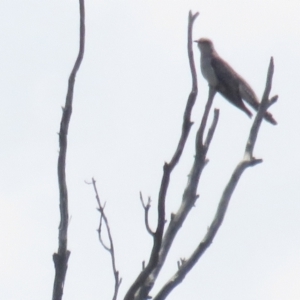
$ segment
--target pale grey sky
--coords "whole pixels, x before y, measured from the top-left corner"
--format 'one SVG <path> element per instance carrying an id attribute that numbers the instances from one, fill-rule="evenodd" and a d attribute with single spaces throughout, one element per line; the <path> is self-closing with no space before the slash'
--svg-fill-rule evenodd
<path id="1" fill-rule="evenodd" d="M 76 80 L 73 113 L 70 126 L 67 171 L 70 207 L 69 248 L 71 252 L 64 296 L 64 300 L 111 299 L 113 283 L 109 256 L 98 243 L 96 231 L 99 219 L 92 187 L 83 182 L 95 177 L 102 200 L 107 202 L 106 207 L 115 241 L 118 268 L 123 279 L 120 292 L 120 299 L 141 268 L 141 261 L 147 260 L 151 239 L 144 228 L 143 213 L 139 200 L 139 191 L 156 201 L 164 161 L 170 160 L 178 140 L 184 108 L 191 85 L 186 49 L 187 18 L 189 10 L 201 12 L 194 26 L 194 38 L 207 37 L 212 39 L 218 52 L 250 83 L 258 95 L 262 95 L 270 57 L 274 56 L 275 66 L 272 95 L 279 94 L 279 101 L 270 109 L 280 125 L 275 127 L 265 122 L 262 126 L 255 150 L 255 156 L 264 160 L 262 164 L 246 171 L 234 194 L 224 223 L 213 244 L 181 285 L 168 299 L 253 300 L 300 300 L 300 163 L 298 158 L 300 151 L 299 119 L 300 103 L 298 88 L 300 63 L 300 4 L 299 0 L 227 1 L 158 0 L 98 1 L 89 0 L 86 4 L 86 52 Z M 0 238 L 0 298 L 7 300 L 38 300 L 51 298 L 54 273 L 52 255 L 57 249 L 57 231 L 59 220 L 57 174 L 58 130 L 67 87 L 67 80 L 78 51 L 78 1 L 28 1 L 12 0 L 0 2 L 1 48 L 0 89 L 2 104 L 0 113 L 1 159 Z M 220 120 L 208 154 L 210 161 L 205 170 L 199 187 L 200 199 L 180 233 L 153 294 L 177 267 L 176 260 L 189 255 L 210 224 L 222 191 L 232 171 L 242 156 L 252 121 L 218 95 L 213 106 L 220 108 Z M 195 123 L 190 134 L 183 157 L 172 176 L 167 205 L 168 215 L 178 208 L 194 154 L 194 139 L 209 88 L 199 72 L 199 50 L 194 46 L 198 74 L 199 94 L 192 118 Z M 155 225 L 155 207 L 151 221 Z"/>

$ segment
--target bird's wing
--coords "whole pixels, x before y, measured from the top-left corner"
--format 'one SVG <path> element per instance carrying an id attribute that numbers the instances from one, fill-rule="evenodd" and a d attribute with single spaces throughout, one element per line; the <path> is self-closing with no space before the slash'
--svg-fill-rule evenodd
<path id="1" fill-rule="evenodd" d="M 216 76 L 218 80 L 217 91 L 221 94 L 229 101 L 234 105 L 242 110 L 251 118 L 252 114 L 245 105 L 242 100 L 239 88 L 239 78 L 235 71 L 223 60 L 218 56 L 216 56 L 211 58 L 211 65 L 213 68 Z"/>
<path id="2" fill-rule="evenodd" d="M 220 94 L 222 94 L 226 99 L 239 108 L 244 111 L 250 117 L 253 115 L 245 105 L 242 99 L 243 99 L 251 106 L 256 110 L 258 110 L 259 104 L 257 97 L 252 89 L 248 83 L 239 75 L 235 72 L 229 64 L 217 55 L 212 57 L 211 64 L 215 72 L 215 74 L 219 82 L 217 88 Z M 266 112 L 264 118 L 273 125 L 278 124 L 270 112 Z"/>
<path id="3" fill-rule="evenodd" d="M 212 57 L 211 64 L 219 81 L 224 85 L 233 89 L 237 92 L 239 91 L 239 83 L 238 78 L 235 71 L 231 68 L 229 64 L 228 64 L 222 59 L 218 56 Z"/>

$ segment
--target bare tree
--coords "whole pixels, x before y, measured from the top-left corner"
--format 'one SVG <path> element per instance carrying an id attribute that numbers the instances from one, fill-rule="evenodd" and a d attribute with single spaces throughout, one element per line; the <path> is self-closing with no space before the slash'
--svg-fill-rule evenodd
<path id="1" fill-rule="evenodd" d="M 140 198 L 144 211 L 145 227 L 154 240 L 147 263 L 143 263 L 143 268 L 127 291 L 124 300 L 143 300 L 151 298 L 158 300 L 166 299 L 170 292 L 183 280 L 212 242 L 218 231 L 224 219 L 230 199 L 239 180 L 245 170 L 262 162 L 262 159 L 256 159 L 253 154 L 256 141 L 263 118 L 268 108 L 275 103 L 278 97 L 274 96 L 269 99 L 274 69 L 273 59 L 271 58 L 268 71 L 266 85 L 263 97 L 250 131 L 243 158 L 233 172 L 225 188 L 214 217 L 205 235 L 188 258 L 178 262 L 178 269 L 173 275 L 152 298 L 150 293 L 164 264 L 178 232 L 183 225 L 188 215 L 198 198 L 197 191 L 202 172 L 207 162 L 207 153 L 218 123 L 219 111 L 215 108 L 212 122 L 208 125 L 208 118 L 216 91 L 213 87 L 209 87 L 209 93 L 204 112 L 195 139 L 195 156 L 183 195 L 181 204 L 177 212 L 172 214 L 169 223 L 166 222 L 166 197 L 170 181 L 170 176 L 180 159 L 192 126 L 191 115 L 198 93 L 197 78 L 192 45 L 192 31 L 194 22 L 198 16 L 198 12 L 194 14 L 190 12 L 188 20 L 188 39 L 187 43 L 189 63 L 192 79 L 192 87 L 185 108 L 181 133 L 178 143 L 170 162 L 164 164 L 163 171 L 157 203 L 157 221 L 156 228 L 152 230 L 148 221 L 149 210 L 151 206 L 150 199 L 145 202 L 140 192 Z M 59 229 L 59 250 L 53 256 L 56 271 L 53 294 L 53 300 L 62 299 L 63 287 L 70 253 L 67 248 L 68 208 L 67 188 L 65 174 L 65 162 L 67 143 L 67 134 L 72 108 L 72 101 L 75 77 L 83 57 L 84 45 L 84 2 L 80 0 L 80 48 L 78 56 L 70 76 L 66 104 L 64 108 L 59 136 L 60 144 L 60 151 L 58 165 L 58 169 L 60 193 L 60 203 L 61 221 Z M 92 183 L 96 196 L 100 218 L 98 233 L 99 239 L 103 247 L 110 253 L 115 284 L 112 300 L 117 300 L 119 288 L 122 281 L 117 270 L 115 253 L 112 235 L 105 209 L 105 205 L 100 200 L 96 185 L 96 181 L 92 179 Z M 104 240 L 102 235 L 106 231 L 108 238 L 108 245 Z"/>
<path id="2" fill-rule="evenodd" d="M 171 174 L 180 159 L 182 153 L 192 125 L 191 117 L 191 113 L 197 97 L 198 87 L 192 45 L 192 32 L 193 24 L 199 13 L 192 14 L 190 11 L 188 23 L 188 54 L 189 62 L 192 78 L 192 88 L 187 101 L 183 117 L 182 132 L 174 154 L 169 163 L 164 164 L 163 171 L 157 204 L 158 219 L 155 231 L 151 230 L 148 220 L 149 209 L 151 208 L 150 199 L 145 203 L 141 193 L 140 196 L 145 215 L 145 225 L 148 232 L 153 237 L 153 244 L 148 261 L 126 293 L 124 300 L 143 300 L 151 298 L 155 300 L 161 300 L 166 299 L 169 294 L 177 285 L 181 283 L 187 274 L 194 266 L 198 260 L 211 244 L 220 227 L 225 216 L 228 205 L 235 188 L 241 176 L 246 169 L 262 162 L 262 159 L 258 159 L 254 158 L 253 153 L 256 140 L 263 118 L 268 108 L 275 103 L 278 97 L 276 96 L 269 99 L 274 68 L 273 59 L 271 58 L 264 95 L 250 131 L 247 143 L 245 149 L 244 157 L 234 170 L 221 198 L 213 220 L 207 232 L 189 258 L 178 261 L 178 270 L 161 289 L 155 296 L 151 297 L 150 292 L 164 264 L 170 249 L 179 230 L 182 226 L 195 203 L 198 197 L 197 190 L 200 178 L 203 170 L 207 162 L 207 153 L 218 122 L 219 111 L 215 108 L 213 119 L 206 135 L 204 133 L 208 126 L 207 123 L 209 114 L 216 91 L 213 87 L 209 87 L 209 93 L 205 108 L 195 140 L 195 155 L 186 187 L 183 193 L 181 205 L 176 213 L 172 214 L 167 228 L 165 228 L 166 224 L 165 208 L 166 206 L 166 196 L 169 184 Z M 99 205 L 99 209 L 101 217 L 100 224 L 102 219 L 107 220 L 104 212 L 104 208 Z M 115 276 L 116 281 L 113 300 L 119 288 L 119 278 Z M 97 200 L 100 195 L 96 192 Z M 113 261 L 116 259 L 112 253 Z M 95 182 L 93 178 L 94 189 L 95 187 Z M 109 227 L 107 228 L 110 237 Z"/>

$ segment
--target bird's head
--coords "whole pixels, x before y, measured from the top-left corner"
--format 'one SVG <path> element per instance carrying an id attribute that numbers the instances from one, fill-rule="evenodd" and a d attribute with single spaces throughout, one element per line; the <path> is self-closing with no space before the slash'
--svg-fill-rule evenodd
<path id="1" fill-rule="evenodd" d="M 196 42 L 202 54 L 203 53 L 210 53 L 214 51 L 214 46 L 211 40 L 206 38 L 200 38 L 200 39 L 193 41 Z"/>

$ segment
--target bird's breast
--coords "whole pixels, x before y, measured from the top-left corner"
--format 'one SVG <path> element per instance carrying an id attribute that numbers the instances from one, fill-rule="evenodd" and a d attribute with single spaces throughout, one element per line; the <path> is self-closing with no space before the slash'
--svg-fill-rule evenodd
<path id="1" fill-rule="evenodd" d="M 207 80 L 210 85 L 215 87 L 218 84 L 218 80 L 214 70 L 212 66 L 211 65 L 211 59 L 202 55 L 201 58 L 201 70 L 202 74 L 206 80 Z"/>

